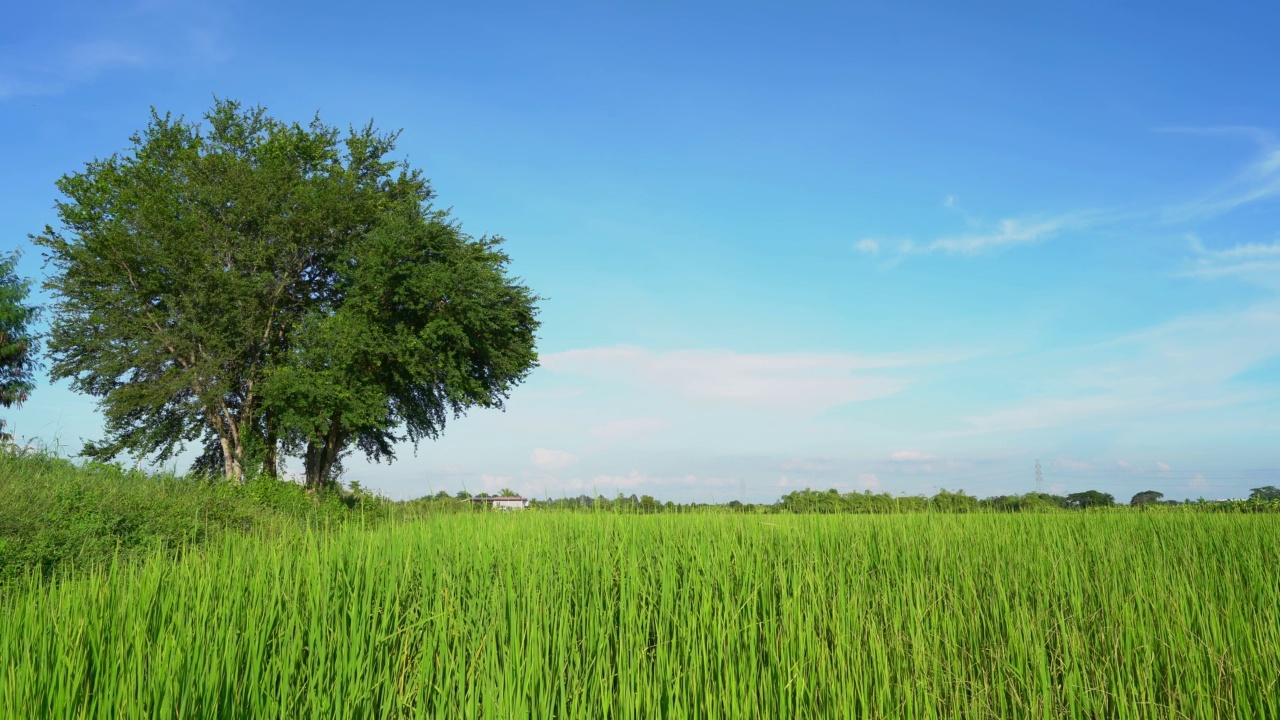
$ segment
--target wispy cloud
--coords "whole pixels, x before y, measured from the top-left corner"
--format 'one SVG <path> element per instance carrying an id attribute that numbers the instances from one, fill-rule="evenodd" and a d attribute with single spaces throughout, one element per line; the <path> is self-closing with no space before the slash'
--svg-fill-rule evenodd
<path id="1" fill-rule="evenodd" d="M 793 458 L 782 463 L 782 469 L 794 472 L 807 473 L 818 473 L 827 472 L 833 469 L 834 463 L 831 458 Z"/>
<path id="2" fill-rule="evenodd" d="M 1068 471 L 1083 472 L 1089 472 L 1094 469 L 1092 464 L 1088 462 L 1075 459 L 1068 457 L 1062 457 L 1057 459 L 1056 464 L 1057 468 Z"/>
<path id="3" fill-rule="evenodd" d="M 741 353 L 725 350 L 682 350 L 662 353 L 635 346 L 612 347 L 571 350 L 542 356 L 542 366 L 552 372 L 600 377 L 611 381 L 656 387 L 695 401 L 738 404 L 785 409 L 813 410 L 894 395 L 908 386 L 909 380 L 885 371 L 951 362 L 964 357 L 956 354 L 921 354 L 895 353 L 876 355 L 837 353 Z"/>
<path id="4" fill-rule="evenodd" d="M 1197 198 L 1165 208 L 1161 214 L 1166 222 L 1181 222 L 1218 216 L 1250 204 L 1280 196 L 1280 145 L 1273 134 L 1257 128 L 1241 127 L 1220 127 L 1216 128 L 1172 128 L 1167 131 L 1216 135 L 1233 135 L 1245 137 L 1254 143 L 1257 148 L 1256 156 L 1231 178 Z"/>
<path id="5" fill-rule="evenodd" d="M 96 40 L 73 45 L 64 56 L 61 70 L 68 78 L 81 81 L 92 80 L 104 72 L 117 68 L 142 65 L 147 62 L 146 54 L 139 48 L 123 42 L 111 40 Z"/>
<path id="6" fill-rule="evenodd" d="M 1254 157 L 1230 178 L 1189 200 L 1164 206 L 1131 207 L 1126 210 L 1075 210 L 1045 215 L 1023 215 L 1004 218 L 991 226 L 963 209 L 955 195 L 947 195 L 942 202 L 943 209 L 962 217 L 968 229 L 966 233 L 937 237 L 930 240 L 906 239 L 892 245 L 881 238 L 867 238 L 855 244 L 855 249 L 866 255 L 892 254 L 880 267 L 891 269 L 912 255 L 931 255 L 976 256 L 1043 242 L 1071 231 L 1153 228 L 1208 219 L 1227 214 L 1248 205 L 1280 197 L 1280 143 L 1273 134 L 1257 128 L 1243 127 L 1218 127 L 1214 128 L 1166 128 L 1161 131 L 1245 137 L 1258 147 Z M 1246 242 L 1224 250 L 1212 251 L 1198 245 L 1196 267 L 1182 274 L 1186 276 L 1213 277 L 1280 270 L 1280 243 Z"/>
<path id="7" fill-rule="evenodd" d="M 716 488 L 732 487 L 740 481 L 730 477 L 701 477 L 695 474 L 673 475 L 655 475 L 642 472 L 633 468 L 629 473 L 620 475 L 603 474 L 587 479 L 575 479 L 563 484 L 563 490 L 571 492 L 598 492 L 606 495 L 616 491 L 633 490 L 641 491 L 675 487 Z"/>
<path id="8" fill-rule="evenodd" d="M 552 471 L 563 469 L 577 462 L 578 458 L 574 455 L 566 451 L 542 448 L 535 448 L 532 453 L 530 460 L 533 465 L 541 469 Z"/>
<path id="9" fill-rule="evenodd" d="M 976 256 L 1019 246 L 1035 244 L 1049 239 L 1069 229 L 1085 227 L 1094 220 L 1086 212 L 1046 218 L 1007 218 L 984 230 L 981 223 L 966 216 L 967 223 L 973 230 L 964 234 L 940 237 L 924 243 L 909 239 L 892 242 L 875 238 L 866 238 L 855 244 L 855 250 L 874 257 L 886 249 L 894 255 L 882 266 L 887 269 L 895 266 L 907 256 L 931 255 Z"/>
<path id="10" fill-rule="evenodd" d="M 891 453 L 890 460 L 897 462 L 929 462 L 937 459 L 937 456 L 913 450 L 902 450 Z"/>
<path id="11" fill-rule="evenodd" d="M 1280 354 L 1280 303 L 1273 301 L 1244 310 L 1185 317 L 1103 343 L 1071 350 L 1075 370 L 1060 381 L 1067 388 L 1055 397 L 1043 397 L 967 418 L 973 433 L 1008 433 L 1102 422 L 1125 425 L 1137 418 L 1166 418 L 1177 414 L 1250 403 L 1263 399 L 1258 390 L 1231 385 L 1233 379 L 1245 371 Z"/>
<path id="12" fill-rule="evenodd" d="M 1060 231 L 1069 224 L 1070 218 L 1066 216 L 1044 220 L 1034 221 L 1014 219 L 1003 219 L 993 231 L 937 239 L 926 245 L 912 248 L 911 252 L 924 253 L 942 253 L 958 255 L 974 255 L 1007 247 L 1034 243 L 1048 238 Z"/>
<path id="13" fill-rule="evenodd" d="M 590 430 L 591 434 L 604 440 L 615 441 L 658 432 L 668 427 L 668 422 L 657 418 L 641 417 L 623 419 L 611 421 L 595 427 Z"/>
<path id="14" fill-rule="evenodd" d="M 1186 236 L 1192 253 L 1190 260 L 1192 268 L 1179 274 L 1184 277 L 1195 277 L 1210 279 L 1231 276 L 1249 276 L 1266 284 L 1280 284 L 1280 241 L 1268 243 L 1243 243 L 1216 249 L 1207 248 L 1198 235 L 1190 233 Z"/>
<path id="15" fill-rule="evenodd" d="M 39 6 L 32 6 L 33 16 L 26 26 L 22 40 L 0 48 L 0 101 L 16 98 L 57 94 L 123 70 L 197 63 L 207 64 L 225 60 L 228 54 L 222 34 L 222 9 L 203 2 L 162 3 L 140 3 L 127 13 L 88 5 L 76 13 L 77 21 L 72 23 L 43 18 Z"/>

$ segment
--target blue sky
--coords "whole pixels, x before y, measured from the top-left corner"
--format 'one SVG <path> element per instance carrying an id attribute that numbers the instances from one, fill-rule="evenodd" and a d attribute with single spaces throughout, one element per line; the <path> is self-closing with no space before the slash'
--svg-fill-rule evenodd
<path id="1" fill-rule="evenodd" d="M 982 495 L 1033 490 L 1037 458 L 1050 491 L 1104 489 L 1122 499 L 1149 487 L 1173 497 L 1242 497 L 1255 485 L 1280 483 L 1280 101 L 1275 92 L 1277 6 L 1102 3 L 837 4 L 647 3 L 534 4 L 411 3 L 372 10 L 344 4 L 176 3 L 152 0 L 139 3 L 45 3 L 11 9 L 0 31 L 0 247 L 27 247 L 20 271 L 41 277 L 40 257 L 24 238 L 53 221 L 54 179 L 116 149 L 146 123 L 148 106 L 197 117 L 216 94 L 266 106 L 279 118 L 402 127 L 401 148 L 471 233 L 506 236 L 515 271 L 543 296 L 542 365 L 513 395 L 506 412 L 475 412 L 390 466 L 348 462 L 349 476 L 396 497 L 507 487 L 539 496 L 622 491 L 679 500 L 768 500 L 805 486 L 932 493 L 942 486 Z M 100 432 L 93 401 L 44 380 L 26 407 L 6 414 L 18 433 L 77 447 Z"/>

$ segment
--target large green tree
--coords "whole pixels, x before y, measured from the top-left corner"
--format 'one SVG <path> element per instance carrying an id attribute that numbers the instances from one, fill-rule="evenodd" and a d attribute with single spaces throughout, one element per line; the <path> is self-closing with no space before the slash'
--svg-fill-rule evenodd
<path id="1" fill-rule="evenodd" d="M 37 363 L 38 343 L 32 325 L 38 315 L 38 308 L 26 303 L 31 283 L 17 276 L 16 267 L 18 256 L 16 252 L 7 256 L 0 256 L 0 407 L 7 408 L 20 404 L 26 400 L 30 391 L 34 388 L 34 371 Z M 5 421 L 0 418 L 0 442 L 9 440 L 5 430 Z"/>
<path id="2" fill-rule="evenodd" d="M 536 297 L 507 273 L 499 239 L 469 238 L 446 213 L 432 207 L 434 192 L 420 171 L 390 159 L 397 138 L 367 126 L 344 135 L 316 119 L 306 126 L 286 123 L 232 101 L 215 101 L 204 126 L 156 113 L 126 152 L 95 161 L 59 180 L 61 230 L 47 229 L 37 238 L 55 272 L 46 285 L 56 296 L 50 342 L 53 377 L 71 379 L 74 388 L 98 397 L 106 419 L 106 438 L 84 450 L 101 459 L 125 452 L 165 460 L 193 441 L 205 448 L 199 464 L 238 479 L 255 470 L 276 474 L 283 454 L 303 456 L 312 488 L 330 482 L 341 454 L 355 444 L 376 459 L 390 458 L 399 431 L 413 441 L 437 436 L 447 419 L 474 405 L 498 406 L 535 364 Z"/>

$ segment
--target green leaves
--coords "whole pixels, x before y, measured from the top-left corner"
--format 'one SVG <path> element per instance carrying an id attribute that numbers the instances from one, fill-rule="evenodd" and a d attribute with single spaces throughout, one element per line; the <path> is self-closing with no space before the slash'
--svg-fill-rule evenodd
<path id="1" fill-rule="evenodd" d="M 205 116 L 207 129 L 157 112 L 127 152 L 92 162 L 59 180 L 61 231 L 49 228 L 37 238 L 55 272 L 47 285 L 56 298 L 50 345 L 53 375 L 100 399 L 108 437 L 85 452 L 103 460 L 123 452 L 167 458 L 196 439 L 207 448 L 202 463 L 221 454 L 224 474 L 237 478 L 258 469 L 274 475 L 281 452 L 304 456 L 312 486 L 331 481 L 335 463 L 353 442 L 374 458 L 391 457 L 398 427 L 412 440 L 437 437 L 447 419 L 473 406 L 498 407 L 534 364 L 535 296 L 508 275 L 499 239 L 472 239 L 444 212 L 431 208 L 432 190 L 419 171 L 389 159 L 396 139 L 368 125 L 345 136 L 315 119 L 306 127 L 274 120 L 262 110 L 219 99 Z"/>
<path id="2" fill-rule="evenodd" d="M 26 304 L 30 283 L 15 274 L 18 252 L 5 257 L 0 256 L 0 407 L 7 408 L 25 401 L 29 392 L 34 388 L 33 372 L 37 365 L 38 341 L 31 326 L 38 316 L 38 308 Z M 0 421 L 0 431 L 3 431 L 3 421 Z"/>

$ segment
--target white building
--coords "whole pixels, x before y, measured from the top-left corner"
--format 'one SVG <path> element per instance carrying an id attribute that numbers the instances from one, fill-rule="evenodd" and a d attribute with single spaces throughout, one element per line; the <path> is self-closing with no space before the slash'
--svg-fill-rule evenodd
<path id="1" fill-rule="evenodd" d="M 528 505 L 528 499 L 521 497 L 509 496 L 507 497 L 474 497 L 469 500 L 473 503 L 482 503 L 486 505 L 488 509 L 495 509 L 504 511 L 525 509 Z"/>

